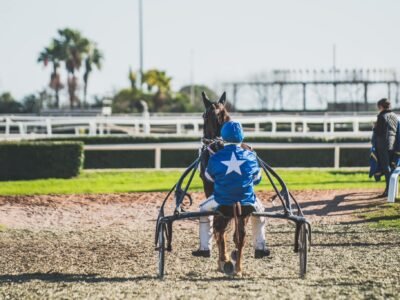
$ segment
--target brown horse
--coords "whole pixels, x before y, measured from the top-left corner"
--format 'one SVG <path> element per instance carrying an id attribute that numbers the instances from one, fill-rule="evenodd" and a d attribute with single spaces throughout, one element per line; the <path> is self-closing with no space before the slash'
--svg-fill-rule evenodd
<path id="1" fill-rule="evenodd" d="M 205 170 L 208 164 L 209 157 L 211 152 L 215 152 L 223 147 L 223 142 L 217 140 L 221 135 L 221 129 L 224 123 L 230 120 L 230 116 L 225 108 L 226 94 L 224 91 L 218 102 L 213 102 L 209 100 L 206 94 L 202 91 L 202 96 L 205 109 L 203 116 L 204 123 L 203 124 L 203 142 L 204 146 L 208 148 L 208 151 L 204 151 L 202 152 L 200 168 L 200 176 L 203 182 L 203 186 L 205 194 L 207 198 L 213 194 L 214 190 L 214 184 L 206 179 L 205 175 Z"/>
<path id="2" fill-rule="evenodd" d="M 242 253 L 245 242 L 245 236 L 246 234 L 245 227 L 248 222 L 251 212 L 253 212 L 253 208 L 247 206 L 241 207 L 239 201 L 233 206 L 220 206 L 218 210 L 222 214 L 214 217 L 213 227 L 214 231 L 214 235 L 219 252 L 218 259 L 218 269 L 221 271 L 231 275 L 234 274 L 241 276 L 242 270 Z M 201 162 L 200 173 L 203 183 L 204 191 L 207 198 L 213 194 L 214 188 L 214 184 L 206 179 L 205 172 L 211 152 L 215 152 L 223 147 L 222 141 L 217 140 L 221 134 L 221 129 L 224 123 L 231 119 L 225 108 L 226 92 L 223 93 L 218 102 L 211 102 L 203 91 L 202 95 L 205 107 L 203 131 L 203 142 L 209 151 L 203 151 Z M 227 252 L 226 239 L 226 234 L 228 226 L 233 218 L 235 224 L 234 241 L 236 248 L 230 256 Z M 235 268 L 230 258 L 237 263 Z M 244 148 L 251 149 L 247 145 L 243 145 Z"/>

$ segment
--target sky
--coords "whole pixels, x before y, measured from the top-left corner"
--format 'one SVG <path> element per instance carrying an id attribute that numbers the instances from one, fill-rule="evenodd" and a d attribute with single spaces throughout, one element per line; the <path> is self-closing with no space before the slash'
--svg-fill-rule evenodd
<path id="1" fill-rule="evenodd" d="M 338 68 L 400 68 L 400 1 L 396 0 L 192 0 L 143 0 L 144 28 L 144 69 L 155 68 L 165 70 L 173 79 L 173 87 L 177 89 L 192 82 L 209 85 L 219 91 L 221 83 L 233 80 L 245 80 L 256 74 L 272 69 L 332 68 L 332 44 L 336 45 Z M 9 91 L 18 99 L 28 94 L 40 91 L 48 84 L 50 71 L 36 62 L 38 54 L 56 35 L 57 29 L 68 27 L 80 30 L 84 35 L 97 43 L 105 58 L 102 70 L 93 72 L 89 85 L 89 95 L 111 94 L 118 89 L 129 86 L 127 75 L 130 66 L 135 70 L 139 69 L 138 0 L 0 0 L 0 93 Z"/>

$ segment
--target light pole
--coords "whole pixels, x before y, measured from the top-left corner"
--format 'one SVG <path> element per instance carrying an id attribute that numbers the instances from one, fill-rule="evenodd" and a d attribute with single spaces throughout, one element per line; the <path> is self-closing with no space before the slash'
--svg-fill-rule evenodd
<path id="1" fill-rule="evenodd" d="M 143 21 L 142 4 L 142 0 L 139 0 L 139 64 L 140 62 L 139 77 L 140 77 L 139 81 L 140 87 L 139 85 L 140 90 L 142 90 L 143 82 Z"/>
<path id="2" fill-rule="evenodd" d="M 193 106 L 195 102 L 195 98 L 194 81 L 194 51 L 195 50 L 191 49 L 190 56 L 190 93 L 190 101 Z"/>
<path id="3" fill-rule="evenodd" d="M 333 61 L 332 69 L 333 73 L 333 78 L 332 76 L 333 82 L 334 94 L 333 96 L 335 105 L 337 101 L 337 84 L 336 79 L 337 81 L 336 74 L 336 44 L 333 44 L 332 51 L 333 57 L 332 55 Z"/>

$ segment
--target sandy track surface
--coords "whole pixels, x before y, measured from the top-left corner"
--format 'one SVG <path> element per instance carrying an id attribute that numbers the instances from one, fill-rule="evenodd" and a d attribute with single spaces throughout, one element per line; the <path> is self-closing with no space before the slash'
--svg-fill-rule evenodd
<path id="1" fill-rule="evenodd" d="M 380 191 L 344 190 L 340 191 L 311 191 L 294 193 L 302 205 L 307 216 L 313 223 L 314 234 L 307 278 L 303 280 L 298 278 L 298 257 L 293 252 L 293 224 L 271 221 L 267 227 L 268 239 L 272 252 L 272 259 L 253 260 L 250 244 L 246 247 L 245 260 L 245 277 L 238 279 L 228 278 L 216 271 L 216 259 L 191 258 L 190 252 L 197 247 L 197 221 L 188 221 L 175 224 L 174 250 L 166 256 L 166 278 L 163 282 L 156 278 L 156 253 L 154 249 L 154 221 L 160 204 L 165 193 L 141 193 L 108 195 L 34 196 L 30 197 L 16 196 L 0 197 L 0 223 L 7 228 L 0 232 L 0 299 L 86 298 L 91 299 L 164 298 L 243 298 L 254 297 L 274 299 L 278 298 L 400 298 L 400 235 L 399 231 L 373 229 L 355 214 L 355 210 L 374 210 L 384 203 L 384 199 L 377 197 Z M 271 192 L 258 195 L 272 211 L 280 209 L 270 202 Z M 196 207 L 203 197 L 202 193 L 195 193 L 194 198 Z"/>
<path id="2" fill-rule="evenodd" d="M 0 223 L 10 228 L 21 229 L 77 229 L 88 229 L 104 227 L 122 227 L 132 229 L 153 227 L 153 223 L 157 216 L 159 207 L 166 194 L 159 192 L 145 193 L 102 194 L 96 195 L 56 195 L 34 196 L 0 196 Z M 379 190 L 324 190 L 322 191 L 298 191 L 293 193 L 296 198 L 301 205 L 307 217 L 314 223 L 328 224 L 358 220 L 354 210 L 372 210 L 386 201 L 379 197 Z M 261 192 L 257 194 L 270 212 L 281 211 L 279 199 L 272 200 L 273 192 Z M 192 193 L 194 202 L 191 210 L 196 211 L 199 205 L 204 198 L 204 193 Z M 167 213 L 173 213 L 174 203 L 171 196 L 170 204 L 166 206 Z M 277 221 L 271 220 L 272 224 Z"/>

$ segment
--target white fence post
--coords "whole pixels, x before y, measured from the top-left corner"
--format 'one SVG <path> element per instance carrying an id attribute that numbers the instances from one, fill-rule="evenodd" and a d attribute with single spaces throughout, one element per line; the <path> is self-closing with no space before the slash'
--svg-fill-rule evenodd
<path id="1" fill-rule="evenodd" d="M 96 123 L 92 121 L 92 122 L 89 123 L 89 135 L 94 136 L 96 135 L 96 129 L 97 131 L 96 124 Z"/>
<path id="2" fill-rule="evenodd" d="M 161 149 L 160 147 L 156 147 L 155 150 L 155 169 L 161 169 Z"/>
<path id="3" fill-rule="evenodd" d="M 359 122 L 356 120 L 354 120 L 353 123 L 353 132 L 358 133 L 359 131 Z"/>
<path id="4" fill-rule="evenodd" d="M 194 128 L 194 132 L 195 134 L 200 133 L 200 128 L 199 123 L 195 122 L 196 123 L 193 123 Z"/>
<path id="5" fill-rule="evenodd" d="M 102 137 L 104 134 L 104 123 L 103 122 L 99 124 L 99 133 Z"/>
<path id="6" fill-rule="evenodd" d="M 51 136 L 52 134 L 52 129 L 51 120 L 52 119 L 48 118 L 46 120 L 46 132 L 47 136 Z"/>
<path id="7" fill-rule="evenodd" d="M 8 137 L 10 134 L 10 130 L 11 120 L 8 116 L 6 119 L 5 132 L 6 137 Z"/>
<path id="8" fill-rule="evenodd" d="M 147 120 L 143 122 L 144 132 L 146 134 L 150 134 L 151 130 L 149 121 Z"/>
<path id="9" fill-rule="evenodd" d="M 272 121 L 272 128 L 271 132 L 274 133 L 276 133 L 277 129 L 277 125 L 275 121 Z"/>
<path id="10" fill-rule="evenodd" d="M 335 169 L 339 169 L 340 167 L 340 148 L 339 146 L 335 146 L 334 149 L 334 167 Z"/>
<path id="11" fill-rule="evenodd" d="M 23 137 L 25 136 L 25 131 L 24 124 L 21 122 L 18 123 L 19 130 L 19 134 Z"/>
<path id="12" fill-rule="evenodd" d="M 178 122 L 176 125 L 176 133 L 177 135 L 181 135 L 182 133 L 182 128 L 181 123 Z"/>
<path id="13" fill-rule="evenodd" d="M 107 120 L 106 126 L 106 130 L 108 135 L 110 135 L 111 131 L 111 126 L 109 122 Z"/>

